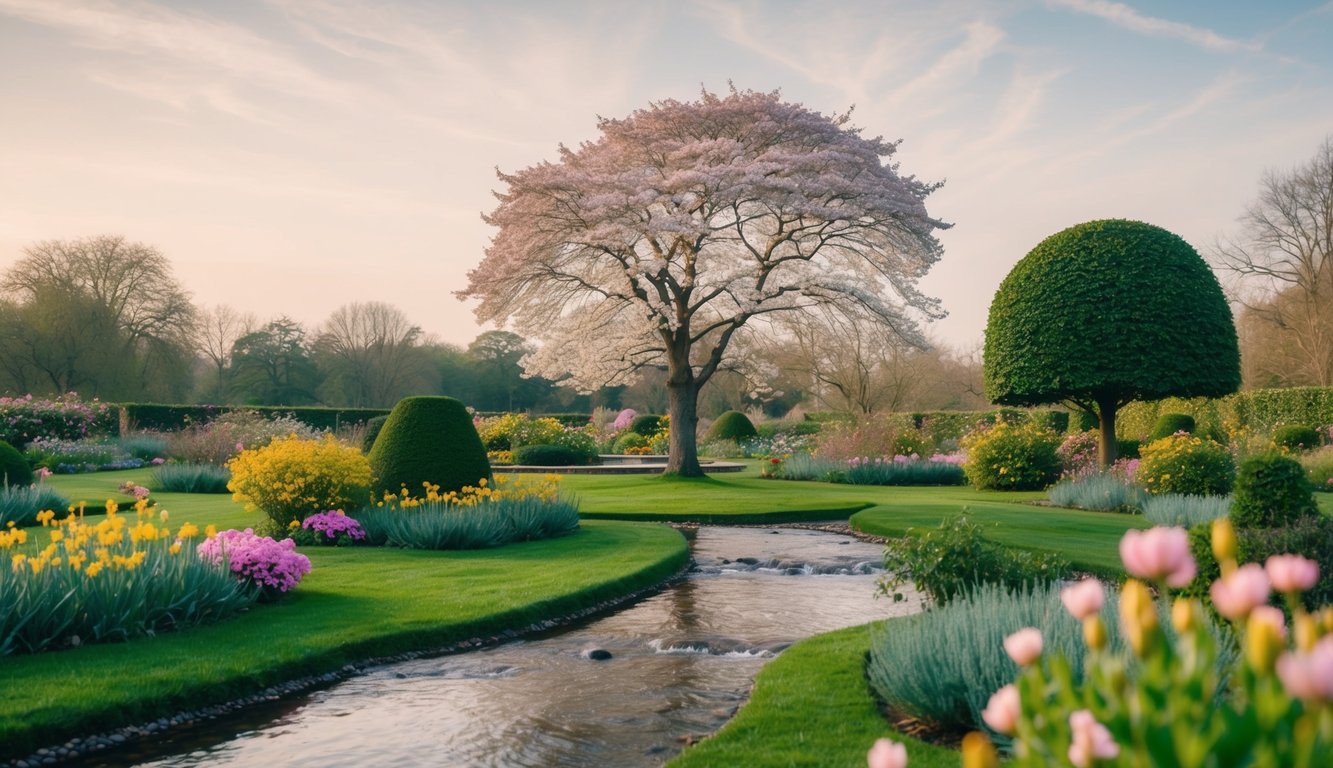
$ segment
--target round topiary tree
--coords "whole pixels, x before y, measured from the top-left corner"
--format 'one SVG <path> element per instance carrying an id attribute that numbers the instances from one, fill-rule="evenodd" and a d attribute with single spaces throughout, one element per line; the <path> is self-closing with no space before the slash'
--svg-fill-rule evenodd
<path id="1" fill-rule="evenodd" d="M 738 441 L 757 437 L 758 433 L 753 424 L 747 416 L 741 412 L 732 410 L 721 414 L 708 431 L 706 439 L 710 441 L 717 440 L 729 440 Z"/>
<path id="2" fill-rule="evenodd" d="M 632 432 L 650 438 L 659 432 L 661 428 L 661 416 L 652 414 L 641 414 L 633 419 L 630 424 L 629 429 Z"/>
<path id="3" fill-rule="evenodd" d="M 990 308 L 984 350 L 985 393 L 994 403 L 1026 406 L 1062 402 L 1099 416 L 1099 459 L 1107 467 L 1116 459 L 1115 420 L 1117 410 L 1129 402 L 1167 397 L 1221 396 L 1236 391 L 1240 382 L 1238 343 L 1231 312 L 1214 273 L 1187 242 L 1165 230 L 1136 220 L 1098 220 L 1071 227 L 1045 239 L 1015 266 L 1000 286 Z"/>
<path id="4" fill-rule="evenodd" d="M 481 478 L 491 478 L 491 470 L 485 448 L 463 403 L 451 397 L 423 396 L 404 398 L 394 406 L 368 455 L 378 490 L 396 493 L 404 486 L 414 495 L 422 493 L 425 481 L 440 486 L 441 492 L 456 491 L 465 486 L 475 486 Z"/>
<path id="5" fill-rule="evenodd" d="M 0 484 L 11 486 L 26 486 L 32 484 L 33 476 L 31 469 L 23 455 L 13 446 L 7 442 L 0 440 Z"/>
<path id="6" fill-rule="evenodd" d="M 1250 458 L 1241 465 L 1237 473 L 1230 516 L 1233 524 L 1238 528 L 1272 528 L 1290 526 L 1302 518 L 1319 515 L 1313 493 L 1313 488 L 1301 464 L 1291 458 L 1276 454 L 1269 454 Z"/>
<path id="7" fill-rule="evenodd" d="M 1165 437 L 1171 436 L 1179 432 L 1194 434 L 1196 427 L 1196 420 L 1192 415 L 1179 413 L 1163 413 L 1158 419 L 1148 438 L 1149 442 L 1155 441 Z"/>

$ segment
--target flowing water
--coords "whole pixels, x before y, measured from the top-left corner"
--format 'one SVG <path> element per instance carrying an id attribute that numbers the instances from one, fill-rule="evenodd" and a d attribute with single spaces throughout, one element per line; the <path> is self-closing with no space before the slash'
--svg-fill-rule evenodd
<path id="1" fill-rule="evenodd" d="M 624 610 L 576 626 L 479 651 L 387 665 L 321 690 L 155 739 L 150 751 L 95 755 L 82 765 L 221 766 L 657 766 L 682 749 L 684 740 L 715 731 L 743 701 L 758 670 L 783 648 L 804 637 L 917 609 L 917 600 L 897 603 L 873 597 L 883 548 L 838 535 L 807 530 L 704 527 L 692 545 L 696 566 L 686 579 Z"/>

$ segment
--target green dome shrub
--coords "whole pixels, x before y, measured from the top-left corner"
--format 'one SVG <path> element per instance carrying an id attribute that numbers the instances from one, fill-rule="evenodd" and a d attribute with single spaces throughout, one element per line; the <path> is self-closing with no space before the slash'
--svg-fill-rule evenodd
<path id="1" fill-rule="evenodd" d="M 362 440 L 362 452 L 369 454 L 376 440 L 388 418 L 387 414 L 386 416 L 376 416 L 369 419 L 365 422 L 365 431 Z"/>
<path id="2" fill-rule="evenodd" d="M 1318 514 L 1311 484 L 1303 467 L 1292 458 L 1276 454 L 1269 454 L 1250 458 L 1242 464 L 1236 476 L 1230 518 L 1237 528 L 1268 528 L 1285 527 L 1302 518 Z"/>
<path id="3" fill-rule="evenodd" d="M 634 432 L 629 432 L 615 439 L 611 449 L 611 453 L 616 454 L 624 454 L 631 449 L 639 449 L 646 448 L 649 444 L 649 438 Z"/>
<path id="4" fill-rule="evenodd" d="M 451 397 L 423 396 L 405 398 L 397 403 L 389 415 L 369 455 L 378 490 L 396 493 L 404 486 L 414 495 L 422 494 L 423 482 L 438 485 L 441 493 L 460 490 L 465 486 L 475 486 L 481 478 L 491 478 L 491 470 L 485 448 L 463 403 Z"/>
<path id="5" fill-rule="evenodd" d="M 1149 437 L 1149 442 L 1173 435 L 1179 432 L 1194 434 L 1196 427 L 1196 421 L 1192 415 L 1178 413 L 1164 413 L 1158 419 Z"/>
<path id="6" fill-rule="evenodd" d="M 629 430 L 634 433 L 650 438 L 660 430 L 662 417 L 660 415 L 644 414 L 634 418 L 630 425 Z"/>
<path id="7" fill-rule="evenodd" d="M 1165 437 L 1142 447 L 1140 463 L 1135 474 L 1135 480 L 1154 495 L 1168 493 L 1205 496 L 1224 495 L 1230 492 L 1235 478 L 1235 466 L 1231 455 L 1221 444 L 1190 435 Z"/>
<path id="8" fill-rule="evenodd" d="M 544 444 L 540 445 L 527 445 L 514 450 L 514 463 L 518 465 L 535 466 L 580 466 L 592 463 L 587 452 L 571 446 Z"/>
<path id="9" fill-rule="evenodd" d="M 24 486 L 31 485 L 33 481 L 32 470 L 24 456 L 13 445 L 0 440 L 0 481 L 10 486 Z"/>
<path id="10" fill-rule="evenodd" d="M 1308 610 L 1333 603 L 1333 518 L 1316 515 L 1301 518 L 1286 526 L 1270 528 L 1236 527 L 1237 559 L 1239 563 L 1264 563 L 1270 556 L 1282 554 L 1298 554 L 1319 564 L 1319 577 L 1314 588 L 1302 595 Z M 1220 575 L 1220 568 L 1211 547 L 1211 523 L 1203 523 L 1190 528 L 1191 553 L 1194 557 L 1198 571 L 1195 579 L 1182 593 L 1209 601 L 1209 587 Z"/>
<path id="11" fill-rule="evenodd" d="M 758 433 L 753 424 L 747 416 L 741 412 L 732 410 L 721 414 L 708 431 L 706 441 L 723 440 L 730 440 L 739 441 L 756 437 Z"/>
<path id="12" fill-rule="evenodd" d="M 1058 480 L 1063 465 L 1056 451 L 1061 441 L 1056 434 L 1031 423 L 1016 427 L 1001 420 L 991 428 L 973 433 L 964 438 L 963 445 L 967 455 L 964 470 L 969 481 L 979 489 L 1012 490 L 1037 490 L 1045 488 Z"/>
<path id="13" fill-rule="evenodd" d="M 1319 447 L 1321 443 L 1320 434 L 1315 428 L 1307 426 L 1284 426 L 1276 429 L 1273 436 L 1273 442 L 1277 448 L 1293 452 L 1300 452 L 1312 450 Z"/>

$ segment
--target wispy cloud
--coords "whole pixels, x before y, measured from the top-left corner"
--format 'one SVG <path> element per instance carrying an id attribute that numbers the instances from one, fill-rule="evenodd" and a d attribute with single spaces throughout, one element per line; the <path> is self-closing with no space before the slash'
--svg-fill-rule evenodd
<path id="1" fill-rule="evenodd" d="M 1175 21 L 1144 15 L 1127 5 L 1109 0 L 1046 0 L 1049 6 L 1061 7 L 1081 13 L 1098 17 L 1126 29 L 1152 36 L 1174 38 L 1205 49 L 1224 52 L 1257 51 L 1262 47 L 1258 44 L 1226 37 L 1211 30 Z"/>

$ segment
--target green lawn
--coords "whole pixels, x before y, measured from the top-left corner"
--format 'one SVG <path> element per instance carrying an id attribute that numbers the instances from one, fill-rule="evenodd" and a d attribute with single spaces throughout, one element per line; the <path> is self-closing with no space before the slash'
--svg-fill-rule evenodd
<path id="1" fill-rule="evenodd" d="M 906 743 L 912 768 L 958 766 L 960 757 L 956 750 L 933 746 L 894 733 L 878 710 L 864 677 L 863 663 L 870 644 L 868 624 L 809 638 L 790 647 L 760 671 L 748 703 L 717 734 L 690 748 L 668 764 L 672 768 L 688 768 L 716 766 L 744 766 L 752 768 L 799 766 L 828 766 L 865 767 L 866 753 L 877 738 L 888 737 Z"/>
<path id="2" fill-rule="evenodd" d="M 683 536 L 667 527 L 610 521 L 586 521 L 578 533 L 563 538 L 480 551 L 440 552 L 368 548 L 307 548 L 314 569 L 291 595 L 272 605 L 262 605 L 224 622 L 122 643 L 3 658 L 0 669 L 0 759 L 21 756 L 38 747 L 115 726 L 129 724 L 246 695 L 262 687 L 307 674 L 334 670 L 350 662 L 417 649 L 427 649 L 532 624 L 649 586 L 682 568 L 689 558 Z M 251 524 L 257 520 L 224 495 L 194 496 L 158 493 L 160 506 L 171 510 L 173 527 L 184 521 L 230 527 Z M 67 478 L 78 483 L 121 482 L 133 472 Z M 47 481 L 63 486 L 66 477 Z"/>

